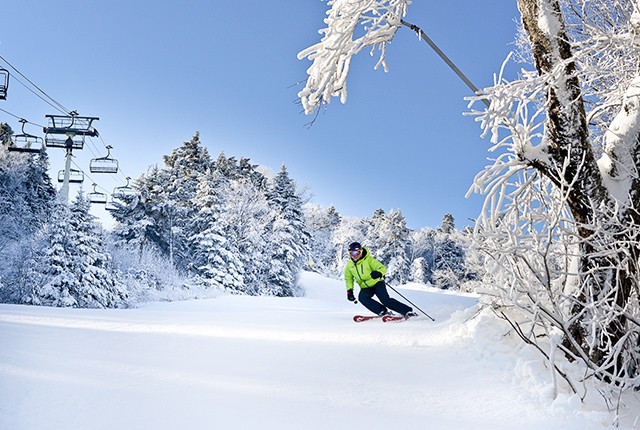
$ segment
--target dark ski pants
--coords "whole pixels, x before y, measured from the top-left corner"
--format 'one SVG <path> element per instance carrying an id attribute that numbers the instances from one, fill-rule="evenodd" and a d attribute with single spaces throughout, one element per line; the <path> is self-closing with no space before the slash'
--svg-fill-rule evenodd
<path id="1" fill-rule="evenodd" d="M 370 311 L 378 315 L 387 310 L 390 309 L 404 316 L 407 312 L 412 311 L 412 308 L 389 296 L 386 286 L 384 281 L 380 281 L 372 287 L 366 288 L 361 288 L 358 297 L 360 302 Z M 375 295 L 381 301 L 379 302 L 373 299 Z"/>

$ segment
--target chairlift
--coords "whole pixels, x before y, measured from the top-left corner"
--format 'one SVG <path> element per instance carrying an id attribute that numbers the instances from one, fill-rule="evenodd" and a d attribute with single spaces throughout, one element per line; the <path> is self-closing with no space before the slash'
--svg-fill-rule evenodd
<path id="1" fill-rule="evenodd" d="M 122 200 L 135 195 L 135 190 L 129 185 L 131 177 L 127 177 L 127 182 L 125 186 L 115 187 L 112 193 L 112 198 L 114 198 Z"/>
<path id="2" fill-rule="evenodd" d="M 42 137 L 40 137 L 26 133 L 24 129 L 27 120 L 22 118 L 18 121 L 22 123 L 22 133 L 12 136 L 10 144 L 8 148 L 9 151 L 27 153 L 39 153 L 44 147 L 44 141 Z"/>
<path id="3" fill-rule="evenodd" d="M 45 137 L 45 143 L 46 147 L 54 148 L 77 149 L 82 149 L 84 145 L 84 136 L 74 137 L 76 136 L 69 136 L 65 138 L 60 138 L 52 136 L 51 137 L 48 133 Z"/>
<path id="4" fill-rule="evenodd" d="M 69 183 L 83 183 L 84 181 L 84 174 L 81 170 L 71 169 L 69 171 Z M 58 174 L 58 182 L 63 184 L 65 175 L 65 170 L 60 170 Z"/>
<path id="5" fill-rule="evenodd" d="M 94 128 L 92 124 L 94 120 L 100 119 L 96 117 L 89 117 L 79 116 L 75 111 L 70 113 L 70 115 L 44 115 L 49 121 L 49 126 L 44 128 L 44 132 L 48 134 L 58 134 L 70 136 L 85 136 L 98 137 L 98 131 Z"/>
<path id="6" fill-rule="evenodd" d="M 90 193 L 88 193 L 88 198 L 90 202 L 91 203 L 106 204 L 107 202 L 107 195 L 106 193 L 102 193 L 96 190 L 97 183 L 93 183 L 93 191 Z"/>
<path id="7" fill-rule="evenodd" d="M 105 205 L 105 210 L 109 211 L 113 211 L 117 210 L 120 206 L 119 205 L 116 201 L 113 200 L 113 194 L 111 198 Z"/>
<path id="8" fill-rule="evenodd" d="M 92 159 L 89 167 L 91 173 L 117 173 L 118 169 L 118 161 L 110 157 L 110 150 L 113 148 L 109 144 L 106 148 L 108 152 L 106 156 Z"/>
<path id="9" fill-rule="evenodd" d="M 67 115 L 44 115 L 49 121 L 49 126 L 42 128 L 46 134 L 45 141 L 47 147 L 74 149 L 82 149 L 84 145 L 85 136 L 95 137 L 98 136 L 98 132 L 92 125 L 93 121 L 100 119 L 96 117 L 89 117 L 79 116 L 75 111 Z M 67 136 L 65 137 L 56 137 L 58 136 Z"/>
<path id="10" fill-rule="evenodd" d="M 9 71 L 3 68 L 0 68 L 0 100 L 6 100 L 8 87 L 9 83 Z"/>

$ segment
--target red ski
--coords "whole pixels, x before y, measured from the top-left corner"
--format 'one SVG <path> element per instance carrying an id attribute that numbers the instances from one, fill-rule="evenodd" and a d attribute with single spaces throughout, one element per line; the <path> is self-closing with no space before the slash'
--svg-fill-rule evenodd
<path id="1" fill-rule="evenodd" d="M 408 317 L 402 316 L 388 315 L 386 315 L 382 317 L 383 322 L 398 322 L 407 321 L 405 320 L 416 318 L 415 316 Z"/>
<path id="2" fill-rule="evenodd" d="M 360 315 L 356 315 L 353 317 L 353 321 L 356 322 L 361 322 L 368 321 L 374 319 L 378 319 L 382 317 L 380 316 L 375 315 L 367 316 Z"/>

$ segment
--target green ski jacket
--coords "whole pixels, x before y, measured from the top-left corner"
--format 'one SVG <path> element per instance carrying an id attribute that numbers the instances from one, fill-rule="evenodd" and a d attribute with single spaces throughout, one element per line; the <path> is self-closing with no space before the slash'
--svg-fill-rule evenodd
<path id="1" fill-rule="evenodd" d="M 347 290 L 352 290 L 354 287 L 354 280 L 357 282 L 360 288 L 370 288 L 380 281 L 383 280 L 386 273 L 386 267 L 380 262 L 371 256 L 367 248 L 363 248 L 363 253 L 360 259 L 354 262 L 351 258 L 347 263 L 344 270 L 344 276 Z M 383 274 L 383 278 L 375 279 L 371 278 L 371 271 L 377 271 Z"/>

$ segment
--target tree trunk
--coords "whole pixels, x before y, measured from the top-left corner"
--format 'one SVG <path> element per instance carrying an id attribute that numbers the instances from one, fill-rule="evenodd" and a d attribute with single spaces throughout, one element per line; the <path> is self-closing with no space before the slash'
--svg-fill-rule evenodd
<path id="1" fill-rule="evenodd" d="M 621 374 L 622 354 L 612 352 L 625 337 L 628 322 L 623 311 L 637 282 L 637 236 L 624 226 L 637 221 L 638 213 L 634 210 L 623 212 L 612 209 L 619 207 L 605 188 L 602 175 L 596 161 L 590 140 L 583 99 L 570 44 L 558 0 L 517 0 L 524 26 L 528 34 L 538 74 L 547 77 L 546 105 L 547 117 L 543 144 L 550 161 L 524 160 L 567 192 L 567 203 L 577 224 L 577 231 L 580 238 L 580 276 L 578 290 L 571 313 L 570 326 L 565 328 L 565 347 L 578 357 L 588 357 L 596 366 L 605 368 L 605 378 Z M 604 323 L 593 324 L 604 312 L 609 312 Z M 609 249 L 610 241 L 619 244 Z"/>

